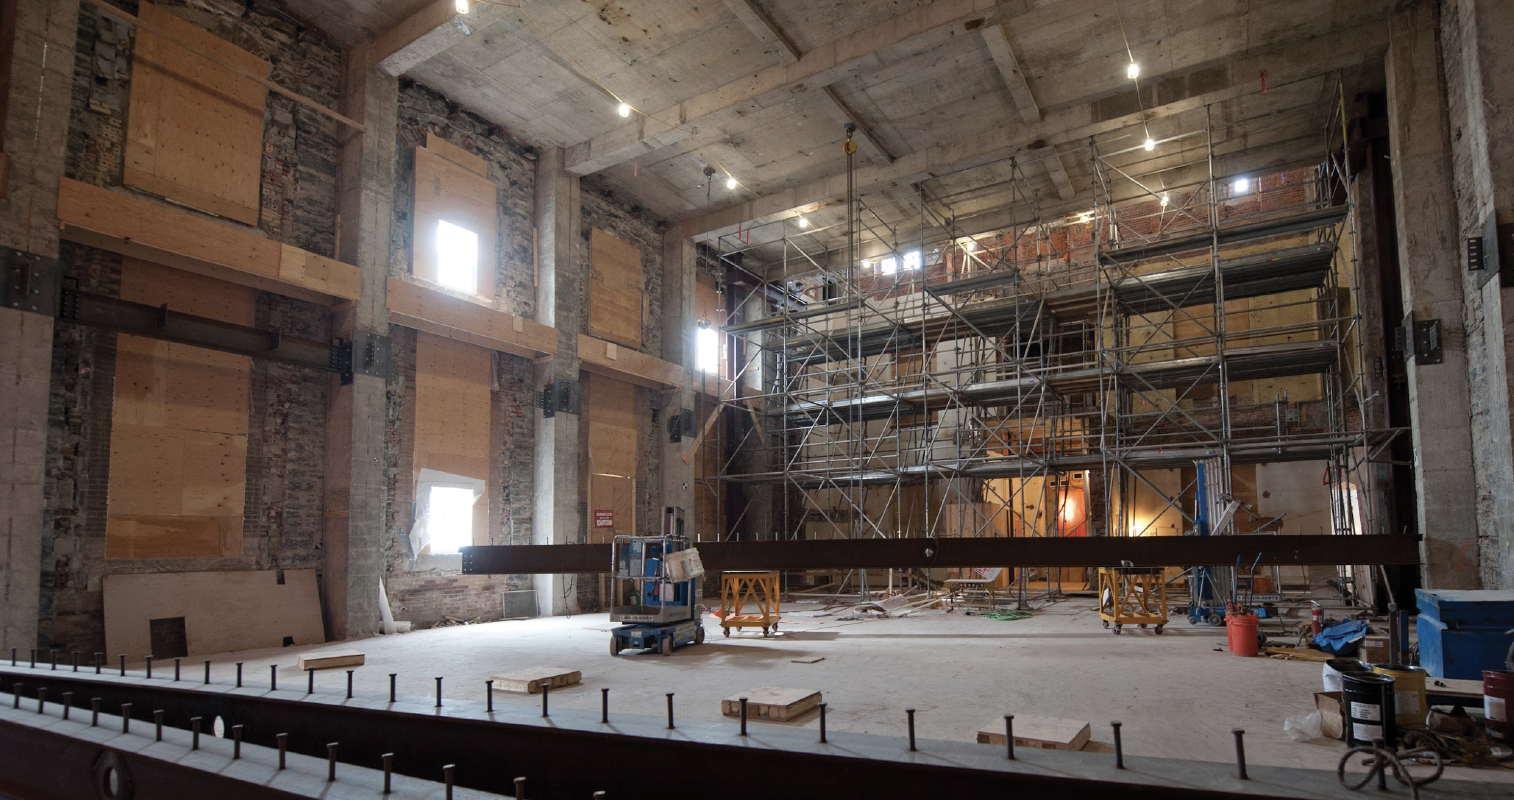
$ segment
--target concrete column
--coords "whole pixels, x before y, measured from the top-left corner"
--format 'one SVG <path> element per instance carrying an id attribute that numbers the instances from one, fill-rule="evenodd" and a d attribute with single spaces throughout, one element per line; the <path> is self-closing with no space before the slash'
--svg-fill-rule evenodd
<path id="1" fill-rule="evenodd" d="M 329 414 L 326 495 L 325 563 L 323 589 L 330 633 L 336 639 L 363 638 L 378 632 L 380 621 L 380 582 L 383 577 L 384 553 L 390 534 L 386 526 L 388 479 L 386 452 L 387 386 L 383 377 L 356 375 L 352 383 L 344 386 L 334 376 Z M 342 103 L 344 114 L 362 121 L 367 131 L 344 145 L 339 166 L 341 220 L 339 258 L 361 268 L 362 296 L 354 305 L 339 309 L 334 320 L 334 335 L 349 339 L 357 332 L 388 336 L 386 283 L 389 271 L 398 93 L 396 79 L 368 65 L 368 48 L 362 45 L 349 52 Z"/>
<path id="2" fill-rule="evenodd" d="M 9 57 L 9 90 L 4 99 L 4 153 L 9 162 L 9 174 L 0 203 L 0 246 L 53 258 L 60 254 L 56 213 L 57 179 L 63 172 L 79 0 L 20 0 L 14 3 L 13 38 L 0 47 L 0 57 Z M 0 649 L 38 647 L 38 620 L 45 499 L 44 476 L 54 321 L 49 314 L 0 308 Z"/>
<path id="3" fill-rule="evenodd" d="M 536 303 L 537 322 L 557 328 L 558 351 L 554 359 L 537 367 L 537 390 L 558 378 L 579 386 L 580 374 L 577 345 L 586 302 L 585 278 L 578 254 L 582 245 L 580 180 L 565 171 L 565 152 L 560 148 L 544 148 L 539 154 L 535 192 L 539 269 Z M 535 459 L 533 544 L 560 544 L 576 542 L 585 525 L 581 497 L 579 415 L 558 411 L 550 418 L 537 409 Z M 537 575 L 534 580 L 539 614 L 547 615 L 577 613 L 578 603 L 574 575 Z"/>
<path id="4" fill-rule="evenodd" d="M 1465 327 L 1462 322 L 1463 293 L 1460 246 L 1451 181 L 1445 88 L 1441 80 L 1435 3 L 1408 4 L 1392 17 L 1386 65 L 1391 157 L 1395 172 L 1395 208 L 1404 307 L 1418 320 L 1439 319 L 1444 329 L 1444 362 L 1430 366 L 1409 362 L 1408 373 L 1418 498 L 1418 529 L 1422 537 L 1422 582 L 1427 588 L 1479 588 L 1475 501 Z"/>
<path id="5" fill-rule="evenodd" d="M 1514 6 L 1488 0 L 1452 0 L 1441 4 L 1441 50 L 1451 128 L 1457 132 L 1451 145 L 1452 178 L 1461 237 L 1486 236 L 1493 224 L 1514 222 L 1514 118 L 1506 111 L 1514 102 L 1514 80 L 1507 75 L 1514 62 L 1507 48 L 1507 32 L 1514 23 Z M 1476 478 L 1480 573 L 1484 588 L 1514 588 L 1514 448 L 1510 448 L 1512 379 L 1508 363 L 1514 356 L 1514 335 L 1505 335 L 1514 320 L 1514 303 L 1505 303 L 1499 278 L 1463 269 L 1473 454 Z M 1509 257 L 1510 243 L 1504 243 L 1504 257 Z"/>
<path id="6" fill-rule="evenodd" d="M 682 410 L 694 408 L 695 394 L 693 383 L 695 350 L 694 335 L 695 325 L 697 257 L 694 243 L 683 236 L 680 226 L 673 226 L 663 236 L 663 316 L 662 359 L 685 367 L 681 385 L 662 396 L 662 417 L 665 421 Z M 694 461 L 690 452 L 692 442 L 687 438 L 680 442 L 672 442 L 665 426 L 657 435 L 661 452 L 661 505 L 675 505 L 684 509 L 689 525 L 693 523 L 695 488 Z"/>

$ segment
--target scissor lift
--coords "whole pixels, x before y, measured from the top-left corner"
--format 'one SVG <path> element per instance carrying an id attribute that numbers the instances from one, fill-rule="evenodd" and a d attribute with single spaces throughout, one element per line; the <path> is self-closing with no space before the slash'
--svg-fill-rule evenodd
<path id="1" fill-rule="evenodd" d="M 693 545 L 684 534 L 682 509 L 665 506 L 662 536 L 615 536 L 612 542 L 612 600 L 611 621 L 631 623 L 613 628 L 610 649 L 613 656 L 626 649 L 657 649 L 666 657 L 677 647 L 704 642 L 705 632 L 698 611 L 701 578 L 696 576 L 681 581 L 673 579 L 668 563 L 669 556 L 690 549 Z"/>

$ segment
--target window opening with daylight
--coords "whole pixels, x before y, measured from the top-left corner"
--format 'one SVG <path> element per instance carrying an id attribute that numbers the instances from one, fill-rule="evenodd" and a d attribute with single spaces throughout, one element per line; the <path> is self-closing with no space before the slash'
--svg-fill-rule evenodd
<path id="1" fill-rule="evenodd" d="M 903 257 L 903 268 L 906 270 L 917 270 L 921 268 L 922 264 L 922 254 L 920 250 L 914 250 L 905 253 Z"/>
<path id="2" fill-rule="evenodd" d="M 437 239 L 437 270 L 438 282 L 447 288 L 472 293 L 478 289 L 478 261 L 479 237 L 475 232 L 443 220 L 438 222 Z"/>
<path id="3" fill-rule="evenodd" d="M 711 326 L 698 328 L 696 338 L 696 363 L 699 370 L 703 372 L 712 374 L 718 372 L 720 358 L 719 333 Z"/>
<path id="4" fill-rule="evenodd" d="M 432 555 L 447 555 L 459 553 L 461 547 L 474 545 L 474 508 L 484 491 L 484 481 L 423 468 L 417 482 L 416 515 L 410 537 L 413 558 L 428 553 Z"/>

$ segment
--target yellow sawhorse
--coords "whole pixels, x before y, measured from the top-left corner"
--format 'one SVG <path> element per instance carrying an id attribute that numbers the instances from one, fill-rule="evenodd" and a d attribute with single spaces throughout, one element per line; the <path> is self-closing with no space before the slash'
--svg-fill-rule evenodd
<path id="1" fill-rule="evenodd" d="M 777 571 L 737 571 L 722 573 L 722 593 L 721 626 L 728 637 L 732 628 L 761 627 L 765 637 L 777 629 L 779 618 L 779 592 Z M 754 608 L 756 613 L 746 611 L 748 604 Z"/>
<path id="2" fill-rule="evenodd" d="M 1162 568 L 1102 568 L 1098 570 L 1098 595 L 1100 599 L 1100 616 L 1105 628 L 1113 627 L 1113 633 L 1119 634 L 1125 624 L 1136 624 L 1143 628 L 1154 623 L 1156 634 L 1161 634 L 1168 620 L 1165 576 Z"/>

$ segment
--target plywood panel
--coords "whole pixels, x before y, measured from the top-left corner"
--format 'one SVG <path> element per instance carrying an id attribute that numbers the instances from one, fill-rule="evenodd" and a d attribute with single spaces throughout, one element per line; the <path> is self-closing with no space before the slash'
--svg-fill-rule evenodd
<path id="1" fill-rule="evenodd" d="M 111 515 L 173 515 L 183 513 L 183 432 L 177 428 L 128 424 L 117 420 L 112 427 L 112 433 L 108 508 Z"/>
<path id="2" fill-rule="evenodd" d="M 614 512 L 614 529 L 593 528 L 591 515 L 590 541 L 605 541 L 608 535 L 635 533 L 635 485 L 638 474 L 638 441 L 639 395 L 642 389 L 633 384 L 598 374 L 590 374 L 588 378 L 587 398 L 588 436 L 587 445 L 591 476 L 588 489 L 591 510 L 610 510 Z"/>
<path id="3" fill-rule="evenodd" d="M 422 332 L 417 335 L 415 407 L 415 448 L 417 464 L 447 464 L 469 472 L 455 472 L 471 478 L 487 480 L 489 455 L 492 352 L 486 349 Z"/>
<path id="4" fill-rule="evenodd" d="M 209 558 L 222 556 L 228 540 L 240 541 L 241 518 L 138 515 L 112 515 L 107 518 L 106 543 L 108 557 L 116 559 L 142 559 L 202 557 Z"/>
<path id="5" fill-rule="evenodd" d="M 240 516 L 244 507 L 247 437 L 202 431 L 183 431 L 183 469 L 182 510 L 186 515 L 203 516 Z"/>
<path id="6" fill-rule="evenodd" d="M 170 344 L 164 341 L 123 334 L 118 336 L 113 417 L 117 425 L 126 424 L 162 426 L 167 424 L 168 352 Z"/>
<path id="7" fill-rule="evenodd" d="M 187 272 L 138 258 L 122 258 L 120 296 L 127 301 L 157 306 L 166 304 L 172 310 L 243 326 L 255 326 L 256 291 L 249 287 L 202 275 Z"/>
<path id="8" fill-rule="evenodd" d="M 428 131 L 426 135 L 425 149 L 473 172 L 481 176 L 487 176 L 487 161 L 482 157 L 471 153 L 459 146 L 439 137 Z"/>
<path id="9" fill-rule="evenodd" d="M 494 298 L 497 251 L 497 187 L 492 181 L 473 171 L 419 146 L 415 151 L 415 199 L 412 273 L 417 277 L 434 283 L 438 282 L 437 231 L 439 222 L 444 220 L 474 232 L 479 240 L 477 296 L 486 299 Z"/>
<path id="10" fill-rule="evenodd" d="M 172 342 L 168 349 L 167 385 L 165 395 L 169 424 L 186 430 L 207 431 L 244 435 L 248 432 L 250 358 Z"/>
<path id="11" fill-rule="evenodd" d="M 590 252 L 591 275 L 590 286 L 590 335 L 636 349 L 642 346 L 641 330 L 642 326 L 643 295 L 641 253 L 637 248 L 605 231 L 596 228 L 591 231 Z"/>
<path id="12" fill-rule="evenodd" d="M 134 51 L 123 182 L 224 217 L 253 225 L 258 221 L 265 87 L 144 28 L 139 29 Z M 253 74 L 266 75 L 268 63 L 219 38 L 147 3 L 139 4 L 139 19 Z"/>
<path id="13" fill-rule="evenodd" d="M 146 654 L 151 652 L 148 620 L 183 616 L 190 654 L 205 654 L 255 648 L 278 648 L 288 636 L 298 646 L 325 642 L 314 570 L 289 570 L 269 571 L 188 572 L 105 576 L 103 583 L 106 648 L 111 652 Z"/>

